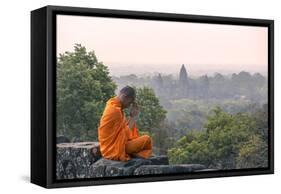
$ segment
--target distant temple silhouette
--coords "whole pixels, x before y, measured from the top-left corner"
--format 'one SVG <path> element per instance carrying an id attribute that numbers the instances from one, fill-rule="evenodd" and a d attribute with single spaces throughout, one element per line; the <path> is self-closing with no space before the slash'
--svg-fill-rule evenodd
<path id="1" fill-rule="evenodd" d="M 182 66 L 180 70 L 179 79 L 179 84 L 181 85 L 185 85 L 187 83 L 188 79 L 186 70 L 184 64 L 182 64 Z"/>
<path id="2" fill-rule="evenodd" d="M 177 99 L 184 98 L 204 98 L 208 96 L 209 86 L 209 80 L 207 75 L 202 76 L 195 80 L 192 79 L 188 77 L 188 74 L 184 63 L 182 65 L 179 72 L 179 76 L 178 80 L 164 79 L 160 73 L 156 77 L 153 86 L 155 90 L 157 95 L 162 97 L 169 96 L 169 98 Z"/>
<path id="3" fill-rule="evenodd" d="M 189 69 L 190 66 L 186 64 L 180 64 L 178 67 L 178 76 L 175 77 L 171 74 L 164 74 L 158 73 L 153 76 L 144 76 L 138 77 L 137 75 L 133 74 L 113 78 L 115 83 L 117 83 L 118 87 L 116 91 L 118 91 L 125 85 L 131 84 L 137 87 L 141 87 L 145 86 L 153 89 L 155 93 L 166 107 L 172 106 L 171 100 L 189 99 L 194 100 L 205 100 L 209 101 L 213 100 L 218 101 L 226 99 L 239 100 L 252 100 L 256 102 L 263 102 L 267 93 L 267 89 L 266 85 L 268 79 L 259 73 L 252 75 L 248 72 L 242 71 L 238 73 L 234 73 L 227 75 L 223 75 L 220 73 L 216 73 L 212 76 L 203 75 L 199 76 L 193 76 Z"/>
<path id="4" fill-rule="evenodd" d="M 189 94 L 187 93 L 188 91 L 188 79 L 186 70 L 184 64 L 182 64 L 182 66 L 180 70 L 179 77 L 179 87 L 180 91 L 178 92 L 182 95 L 181 96 L 185 97 Z"/>

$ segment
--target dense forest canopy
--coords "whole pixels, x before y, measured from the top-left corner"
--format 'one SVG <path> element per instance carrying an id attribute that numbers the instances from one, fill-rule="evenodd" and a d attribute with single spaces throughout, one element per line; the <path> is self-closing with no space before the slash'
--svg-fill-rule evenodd
<path id="1" fill-rule="evenodd" d="M 265 104 L 263 108 L 252 114 L 246 113 L 242 113 L 230 114 L 223 111 L 218 107 L 212 110 L 212 114 L 208 118 L 205 124 L 205 129 L 201 131 L 194 130 L 189 132 L 177 141 L 173 148 L 169 149 L 169 155 L 172 163 L 200 163 L 204 164 L 210 168 L 221 169 L 251 168 L 260 167 L 267 167 L 268 157 L 268 146 L 267 107 Z"/>

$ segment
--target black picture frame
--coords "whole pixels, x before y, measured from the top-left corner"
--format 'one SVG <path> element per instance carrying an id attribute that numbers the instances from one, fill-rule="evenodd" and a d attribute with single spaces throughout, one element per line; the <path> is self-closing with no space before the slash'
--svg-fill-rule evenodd
<path id="1" fill-rule="evenodd" d="M 46 188 L 70 187 L 79 186 L 99 185 L 129 183 L 191 179 L 221 177 L 266 174 L 274 174 L 274 21 L 266 19 L 256 19 L 194 15 L 133 11 L 104 9 L 58 6 L 51 6 L 49 5 L 38 9 L 31 11 L 31 182 Z M 226 24 L 252 26 L 263 26 L 268 28 L 268 95 L 269 133 L 268 137 L 269 147 L 269 164 L 268 168 L 251 169 L 229 170 L 209 171 L 186 174 L 174 175 L 164 175 L 129 177 L 108 177 L 91 179 L 75 180 L 56 180 L 55 161 L 56 143 L 56 135 L 55 131 L 56 127 L 56 14 L 87 16 L 109 17 L 167 21 L 190 22 L 217 24 Z"/>

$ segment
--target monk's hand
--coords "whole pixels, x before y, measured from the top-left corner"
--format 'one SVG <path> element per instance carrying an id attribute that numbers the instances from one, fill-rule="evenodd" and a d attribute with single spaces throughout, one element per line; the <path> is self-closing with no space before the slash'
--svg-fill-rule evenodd
<path id="1" fill-rule="evenodd" d="M 130 115 L 132 118 L 136 118 L 137 117 L 139 113 L 139 109 L 137 103 L 133 103 L 130 111 Z"/>

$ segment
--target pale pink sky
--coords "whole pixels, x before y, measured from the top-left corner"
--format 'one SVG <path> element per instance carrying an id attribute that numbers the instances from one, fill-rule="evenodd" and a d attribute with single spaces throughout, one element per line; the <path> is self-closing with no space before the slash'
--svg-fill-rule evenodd
<path id="1" fill-rule="evenodd" d="M 175 22 L 108 18 L 97 17 L 77 16 L 58 15 L 57 20 L 57 52 L 62 53 L 66 51 L 73 51 L 74 43 L 80 43 L 87 48 L 88 51 L 94 50 L 98 59 L 108 66 L 112 75 L 118 75 L 132 73 L 146 73 L 159 72 L 168 74 L 171 73 L 178 73 L 179 69 L 182 64 L 186 64 L 189 73 L 202 74 L 218 71 L 223 73 L 232 72 L 238 72 L 244 70 L 252 72 L 256 72 L 267 73 L 268 48 L 267 35 L 267 27 L 258 27 L 226 25 Z"/>

